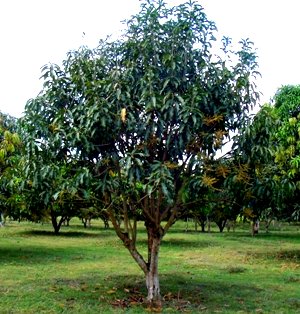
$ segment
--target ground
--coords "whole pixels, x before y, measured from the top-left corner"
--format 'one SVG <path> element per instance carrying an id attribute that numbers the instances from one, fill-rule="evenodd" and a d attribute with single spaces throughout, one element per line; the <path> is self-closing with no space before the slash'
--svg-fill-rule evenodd
<path id="1" fill-rule="evenodd" d="M 85 229 L 75 219 L 69 227 L 63 227 L 60 235 L 54 236 L 50 225 L 43 224 L 8 222 L 6 227 L 0 229 L 0 313 L 77 313 L 138 313 L 149 312 L 142 300 L 146 294 L 143 275 L 126 250 L 115 235 L 113 230 L 105 230 L 101 222 L 95 221 L 91 229 Z M 280 231 L 275 226 L 268 235 L 263 229 L 256 237 L 251 237 L 249 225 L 239 225 L 234 232 L 220 234 L 215 228 L 212 233 L 185 232 L 185 224 L 179 221 L 167 235 L 162 244 L 160 258 L 160 272 L 161 286 L 164 302 L 163 313 L 300 313 L 300 226 L 284 224 Z M 144 254 L 146 250 L 145 234 L 140 230 L 140 245 Z"/>

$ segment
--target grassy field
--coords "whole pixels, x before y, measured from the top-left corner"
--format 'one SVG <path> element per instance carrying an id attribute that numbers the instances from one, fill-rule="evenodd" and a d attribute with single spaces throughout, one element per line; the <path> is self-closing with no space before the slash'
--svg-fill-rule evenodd
<path id="1" fill-rule="evenodd" d="M 0 228 L 0 313 L 72 313 L 76 314 L 111 313 L 146 313 L 147 309 L 143 306 L 142 302 L 145 292 L 143 275 L 115 235 L 113 230 L 105 230 L 100 222 L 96 222 L 92 228 L 84 229 L 81 225 L 71 221 L 71 227 L 63 227 L 60 235 L 56 236 L 52 233 L 51 225 L 27 223 L 8 222 L 5 228 Z M 239 228 L 234 232 L 219 234 L 215 228 L 212 233 L 184 232 L 184 223 L 177 223 L 165 238 L 161 249 L 160 262 L 161 291 L 164 297 L 164 313 L 300 313 L 300 226 L 284 226 L 281 231 L 273 230 L 268 234 L 262 232 L 254 238 L 249 235 L 249 228 Z M 145 235 L 141 232 L 140 245 L 145 252 Z"/>

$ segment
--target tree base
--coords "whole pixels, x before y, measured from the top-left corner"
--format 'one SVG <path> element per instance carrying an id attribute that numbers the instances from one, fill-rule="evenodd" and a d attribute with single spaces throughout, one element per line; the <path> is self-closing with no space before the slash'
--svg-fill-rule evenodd
<path id="1" fill-rule="evenodd" d="M 150 310 L 152 312 L 158 312 L 158 313 L 162 311 L 162 301 L 160 297 L 159 299 L 153 300 L 147 300 L 146 302 L 147 306 L 147 310 Z"/>

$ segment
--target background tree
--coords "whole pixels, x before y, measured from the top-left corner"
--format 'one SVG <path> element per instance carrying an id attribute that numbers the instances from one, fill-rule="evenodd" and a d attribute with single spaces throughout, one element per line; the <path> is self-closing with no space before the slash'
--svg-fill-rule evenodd
<path id="1" fill-rule="evenodd" d="M 63 79 L 61 73 L 57 72 L 57 67 L 50 66 L 50 79 L 45 81 L 45 93 L 29 101 L 27 105 L 25 115 L 22 119 L 22 129 L 24 133 L 25 151 L 26 155 L 24 156 L 23 169 L 24 180 L 20 189 L 25 198 L 27 215 L 28 219 L 35 221 L 48 220 L 49 218 L 57 235 L 63 223 L 72 217 L 76 216 L 78 209 L 75 203 L 81 198 L 80 191 L 87 188 L 84 181 L 86 170 L 83 168 L 76 169 L 80 166 L 74 163 L 74 157 L 68 146 L 66 137 L 63 130 L 60 126 L 62 124 L 67 124 L 69 120 L 63 121 L 58 121 L 60 112 L 64 111 L 63 104 L 67 96 L 64 90 L 66 83 Z"/>
<path id="2" fill-rule="evenodd" d="M 236 220 L 237 216 L 240 214 L 242 205 L 237 202 L 237 194 L 232 190 L 232 185 L 228 186 L 228 180 L 233 172 L 233 164 L 228 153 L 226 155 L 215 159 L 209 159 L 203 167 L 204 171 L 201 181 L 196 176 L 189 181 L 190 184 L 187 190 L 188 195 L 186 207 L 189 208 L 188 214 L 193 216 L 200 223 L 203 232 L 206 222 L 215 222 L 222 233 L 227 222 Z"/>
<path id="3" fill-rule="evenodd" d="M 13 177 L 16 172 L 16 166 L 20 158 L 21 148 L 21 141 L 19 136 L 17 133 L 17 119 L 5 114 L 0 113 L 0 192 L 1 190 L 0 199 L 0 223 L 3 224 L 5 219 L 5 216 L 12 212 L 15 207 L 15 203 L 18 199 L 14 192 L 13 188 L 17 179 Z"/>
<path id="4" fill-rule="evenodd" d="M 237 191 L 236 195 L 244 195 L 240 202 L 246 209 L 244 214 L 253 220 L 264 218 L 267 228 L 270 221 L 275 218 L 288 220 L 299 219 L 299 209 L 298 205 L 299 189 L 299 140 L 300 86 L 284 86 L 277 91 L 274 97 L 274 105 L 264 105 L 245 128 L 241 130 L 240 134 L 236 137 L 233 154 L 236 165 L 236 169 L 228 181 L 228 187 Z"/>
<path id="5" fill-rule="evenodd" d="M 212 210 L 211 205 L 209 201 L 209 189 L 206 187 L 199 188 L 199 187 L 194 188 L 193 185 L 190 185 L 187 190 L 187 193 L 183 197 L 184 205 L 185 209 L 180 218 L 185 219 L 187 223 L 186 230 L 188 230 L 188 222 L 190 218 L 194 221 L 195 231 L 197 231 L 198 223 L 201 228 L 201 232 L 205 232 L 205 228 L 209 220 L 209 216 Z"/>
<path id="6" fill-rule="evenodd" d="M 274 214 L 277 206 L 276 195 L 279 187 L 274 179 L 275 170 L 274 157 L 275 151 L 274 140 L 274 136 L 277 129 L 278 120 L 273 108 L 268 105 L 264 105 L 235 138 L 233 146 L 232 156 L 234 165 L 233 170 L 228 178 L 227 183 L 228 187 L 236 197 L 236 203 L 240 204 L 240 208 L 244 208 L 243 215 L 247 218 L 253 221 L 253 229 L 256 221 L 266 214 L 266 210 L 273 209 L 269 212 Z M 252 231 L 254 235 L 254 229 Z"/>
<path id="7" fill-rule="evenodd" d="M 274 97 L 274 110 L 278 117 L 280 124 L 275 135 L 276 144 L 275 161 L 277 169 L 275 177 L 276 180 L 280 186 L 278 198 L 278 203 L 280 210 L 280 218 L 290 220 L 300 220 L 300 209 L 299 205 L 300 189 L 300 104 L 300 85 L 295 86 L 287 85 L 278 90 Z"/>
<path id="8" fill-rule="evenodd" d="M 169 9 L 162 0 L 141 2 L 141 11 L 126 22 L 126 28 L 122 37 L 115 41 L 101 41 L 98 48 L 93 50 L 85 48 L 70 53 L 62 68 L 52 65 L 44 68 L 44 89 L 38 101 L 32 100 L 26 105 L 26 124 L 38 127 L 38 131 L 28 128 L 34 150 L 48 151 L 56 165 L 60 162 L 60 152 L 66 147 L 69 157 L 77 161 L 77 169 L 88 170 L 89 175 L 85 180 L 106 209 L 117 235 L 145 274 L 149 305 L 160 307 L 161 303 L 158 269 L 158 258 L 161 240 L 185 208 L 182 196 L 191 179 L 202 181 L 209 178 L 205 172 L 205 164 L 222 145 L 224 137 L 244 123 L 249 107 L 256 103 L 258 96 L 252 81 L 257 72 L 256 56 L 248 40 L 242 41 L 240 50 L 233 53 L 228 39 L 223 39 L 223 48 L 220 52 L 221 57 L 214 55 L 212 48 L 216 28 L 214 23 L 208 20 L 200 5 L 192 1 Z M 137 220 L 141 212 L 144 219 L 148 238 L 148 253 L 145 258 L 137 249 Z M 51 129 L 56 131 L 57 137 L 53 137 Z M 37 146 L 36 139 L 42 139 Z M 118 218 L 121 214 L 122 224 Z"/>

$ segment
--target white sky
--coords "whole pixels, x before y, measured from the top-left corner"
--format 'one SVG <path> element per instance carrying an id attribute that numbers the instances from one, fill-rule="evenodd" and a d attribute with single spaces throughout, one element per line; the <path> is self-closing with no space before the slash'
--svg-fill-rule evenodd
<path id="1" fill-rule="evenodd" d="M 48 62 L 60 63 L 65 57 L 69 50 L 78 48 L 81 44 L 86 44 L 91 47 L 95 47 L 99 39 L 109 34 L 115 33 L 123 27 L 120 21 L 128 17 L 139 10 L 139 0 L 10 0 L 0 1 L 0 111 L 16 116 L 21 116 L 26 102 L 30 98 L 35 97 L 41 89 L 40 68 Z M 263 94 L 261 101 L 266 102 L 273 96 L 278 87 L 287 84 L 300 84 L 300 42 L 299 38 L 300 24 L 300 0 L 198 0 L 203 6 L 209 19 L 215 21 L 220 34 L 232 37 L 236 42 L 240 39 L 249 37 L 255 44 L 259 58 L 260 71 L 263 77 L 259 82 L 259 89 Z M 171 0 L 175 3 L 181 3 L 185 0 Z"/>

